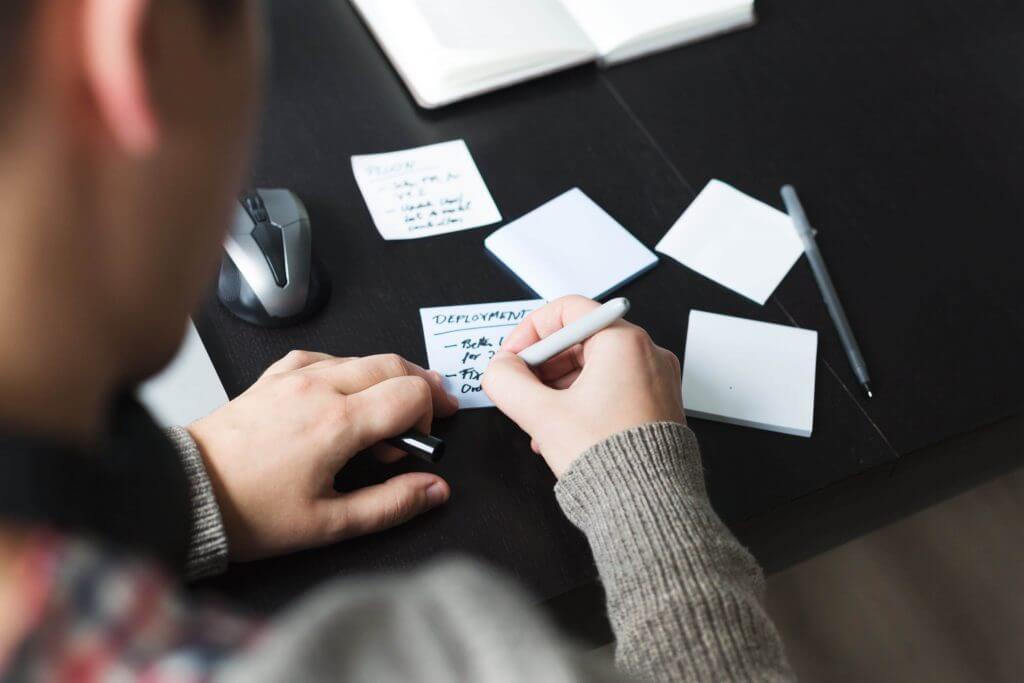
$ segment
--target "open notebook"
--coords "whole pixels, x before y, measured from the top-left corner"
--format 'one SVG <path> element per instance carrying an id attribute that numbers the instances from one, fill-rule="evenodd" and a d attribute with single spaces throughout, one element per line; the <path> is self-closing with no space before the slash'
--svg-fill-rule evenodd
<path id="1" fill-rule="evenodd" d="M 755 23 L 753 0 L 351 0 L 421 107 L 432 108 L 596 59 L 608 65 Z"/>

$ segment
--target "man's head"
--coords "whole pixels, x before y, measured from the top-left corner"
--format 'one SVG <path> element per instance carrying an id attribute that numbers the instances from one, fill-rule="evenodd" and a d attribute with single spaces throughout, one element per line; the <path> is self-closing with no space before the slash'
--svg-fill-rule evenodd
<path id="1" fill-rule="evenodd" d="M 211 280 L 233 201 L 242 183 L 259 91 L 260 38 L 254 0 L 5 0 L 0 16 L 0 180 L 18 208 L 16 221 L 0 215 L 0 239 L 11 260 L 0 281 L 2 300 L 36 297 L 42 315 L 52 315 L 54 333 L 102 335 L 122 381 L 151 373 L 168 359 L 180 338 L 185 318 Z"/>

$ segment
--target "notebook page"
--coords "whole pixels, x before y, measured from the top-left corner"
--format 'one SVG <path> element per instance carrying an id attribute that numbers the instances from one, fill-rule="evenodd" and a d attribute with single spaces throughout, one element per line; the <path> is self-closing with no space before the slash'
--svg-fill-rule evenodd
<path id="1" fill-rule="evenodd" d="M 588 44 L 575 20 L 556 0 L 458 0 L 416 0 L 419 9 L 439 44 L 452 50 L 520 54 L 563 49 L 582 42 Z"/>
<path id="2" fill-rule="evenodd" d="M 556 65 L 593 58 L 596 49 L 557 0 L 529 0 L 507 3 L 488 0 L 351 0 L 404 80 L 423 104 L 450 100 L 477 82 L 510 77 L 517 70 L 536 68 L 549 62 Z"/>
<path id="3" fill-rule="evenodd" d="M 753 0 L 560 0 L 598 49 L 602 56 L 606 56 L 631 44 L 646 40 L 655 40 L 659 34 L 678 31 L 682 33 L 679 42 L 685 42 L 684 37 L 693 38 L 686 31 L 689 26 L 703 24 L 708 27 L 708 32 L 713 32 L 713 25 L 708 24 L 710 19 L 752 14 Z M 650 48 L 667 46 L 664 38 Z"/>
<path id="4" fill-rule="evenodd" d="M 445 80 L 453 84 L 470 83 L 519 69 L 527 68 L 572 53 L 593 53 L 593 46 L 572 17 L 556 0 L 517 0 L 511 3 L 504 0 L 417 0 L 421 12 L 439 44 L 448 49 L 479 56 L 451 69 Z"/>

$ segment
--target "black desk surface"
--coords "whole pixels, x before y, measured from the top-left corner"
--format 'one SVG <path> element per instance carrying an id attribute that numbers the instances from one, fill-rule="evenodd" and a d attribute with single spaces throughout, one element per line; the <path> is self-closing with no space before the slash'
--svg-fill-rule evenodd
<path id="1" fill-rule="evenodd" d="M 1024 3 L 929 0 L 823 3 L 816 0 L 762 0 L 758 27 L 603 71 L 588 66 L 434 112 L 418 110 L 347 2 L 280 2 L 271 3 L 274 44 L 269 104 L 253 184 L 293 188 L 306 200 L 314 225 L 316 250 L 330 271 L 336 293 L 325 313 L 307 325 L 283 331 L 262 331 L 233 320 L 211 301 L 198 318 L 199 328 L 230 394 L 241 392 L 273 360 L 295 347 L 351 356 L 393 351 L 425 363 L 418 307 L 519 299 L 525 290 L 483 254 L 487 228 L 413 242 L 383 242 L 374 228 L 352 177 L 349 156 L 465 138 L 505 218 L 514 218 L 577 185 L 651 247 L 710 178 L 722 179 L 779 207 L 778 187 L 792 181 L 800 190 L 872 371 L 877 399 L 862 399 L 803 259 L 763 308 L 668 260 L 620 292 L 635 302 L 631 319 L 649 328 L 657 342 L 682 354 L 688 311 L 695 308 L 817 329 L 820 337 L 814 436 L 803 439 L 697 421 L 714 506 L 734 526 L 766 518 L 809 495 L 887 468 L 925 447 L 1021 413 L 1024 376 L 1024 275 L 1018 265 L 1024 242 Z M 551 493 L 552 479 L 519 431 L 494 410 L 466 411 L 437 429 L 449 442 L 449 454 L 438 470 L 454 487 L 450 505 L 397 530 L 296 556 L 238 567 L 211 585 L 257 608 L 274 608 L 327 576 L 407 566 L 442 553 L 462 551 L 494 562 L 523 580 L 541 598 L 551 598 L 590 581 L 595 573 L 583 538 L 560 516 Z M 359 486 L 399 471 L 358 460 L 338 478 L 341 487 Z"/>

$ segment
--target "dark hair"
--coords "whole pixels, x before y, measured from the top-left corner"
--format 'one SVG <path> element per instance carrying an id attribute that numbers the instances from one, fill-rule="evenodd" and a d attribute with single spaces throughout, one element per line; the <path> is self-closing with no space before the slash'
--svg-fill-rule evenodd
<path id="1" fill-rule="evenodd" d="M 230 20 L 235 14 L 243 0 L 198 0 L 210 16 L 211 20 L 222 22 Z"/>
<path id="2" fill-rule="evenodd" d="M 12 96 L 12 86 L 17 83 L 24 57 L 20 38 L 24 33 L 37 4 L 36 0 L 6 0 L 4 9 L 0 17 L 0 118 L 4 115 L 9 107 Z"/>
<path id="3" fill-rule="evenodd" d="M 22 39 L 33 16 L 41 4 L 40 0 L 3 0 L 4 7 L 0 12 L 0 124 L 14 100 L 14 92 L 19 83 L 25 59 Z M 193 0 L 200 4 L 207 13 L 212 23 L 220 27 L 232 18 L 244 0 Z"/>

